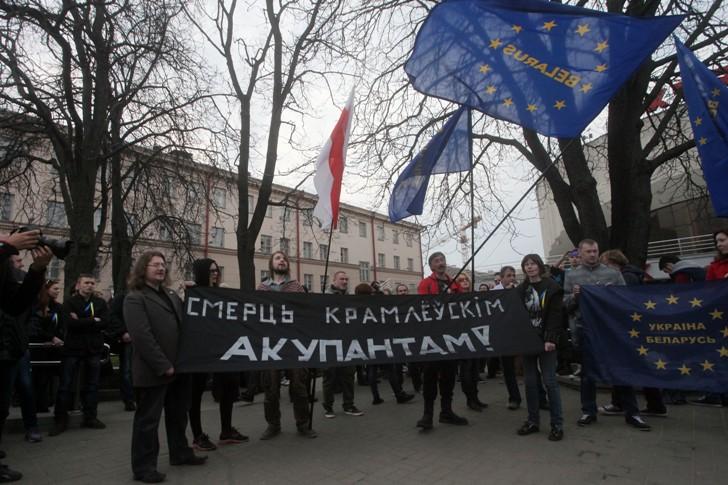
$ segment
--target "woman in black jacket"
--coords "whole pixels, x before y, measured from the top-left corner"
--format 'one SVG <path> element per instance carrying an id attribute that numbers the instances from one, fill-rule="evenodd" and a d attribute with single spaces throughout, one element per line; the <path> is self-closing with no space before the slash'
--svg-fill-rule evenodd
<path id="1" fill-rule="evenodd" d="M 556 380 L 557 355 L 556 347 L 562 327 L 563 317 L 563 289 L 551 279 L 545 277 L 546 268 L 540 256 L 530 253 L 523 258 L 521 267 L 526 276 L 525 281 L 518 287 L 529 314 L 532 325 L 544 340 L 544 351 L 538 354 L 523 356 L 523 362 L 528 413 L 528 419 L 518 431 L 518 435 L 528 435 L 539 431 L 539 386 L 537 374 L 538 367 L 540 367 L 544 384 L 546 388 L 550 406 L 551 424 L 551 431 L 548 437 L 550 441 L 560 441 L 563 437 L 563 422 L 561 398 L 558 384 Z"/>
<path id="2" fill-rule="evenodd" d="M 41 290 L 37 303 L 33 307 L 30 318 L 30 342 L 44 344 L 40 353 L 49 360 L 57 360 L 61 358 L 60 351 L 64 343 L 65 333 L 62 306 L 57 300 L 61 290 L 59 280 L 48 280 Z M 58 368 L 51 366 L 37 366 L 32 372 L 36 401 L 37 412 L 49 412 L 48 408 L 53 399 L 50 385 L 53 378 L 59 376 Z"/>

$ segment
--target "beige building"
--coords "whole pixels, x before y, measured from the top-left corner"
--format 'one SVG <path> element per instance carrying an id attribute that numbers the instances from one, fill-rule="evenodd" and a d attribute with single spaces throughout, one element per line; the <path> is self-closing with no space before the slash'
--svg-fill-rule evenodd
<path id="1" fill-rule="evenodd" d="M 129 230 L 140 234 L 134 247 L 134 255 L 150 248 L 158 248 L 171 256 L 174 285 L 190 278 L 190 263 L 193 258 L 208 257 L 218 261 L 225 287 L 239 287 L 235 230 L 238 204 L 234 173 L 191 162 L 189 156 L 183 156 L 187 160 L 168 159 L 134 189 L 125 204 Z M 329 282 L 334 272 L 341 270 L 348 272 L 351 291 L 359 282 L 383 281 L 393 289 L 397 283 L 405 283 L 413 293 L 423 273 L 420 236 L 421 226 L 409 223 L 391 224 L 385 215 L 342 203 L 338 228 L 332 233 L 329 271 Z M 274 250 L 283 250 L 290 255 L 292 276 L 313 291 L 321 291 L 330 234 L 323 232 L 311 214 L 317 199 L 315 195 L 274 184 L 272 201 L 286 200 L 288 207 L 269 206 L 256 245 L 256 283 L 268 277 L 268 257 Z M 6 233 L 14 227 L 29 223 L 41 226 L 45 235 L 52 237 L 65 237 L 67 222 L 55 172 L 45 166 L 39 166 L 31 183 L 17 181 L 0 187 L 0 232 Z M 97 271 L 101 290 L 111 293 L 110 218 L 107 218 L 104 239 L 99 255 Z M 63 262 L 54 258 L 47 276 L 54 279 L 63 279 Z M 251 209 L 257 201 L 259 181 L 251 178 L 249 202 Z M 184 225 L 189 240 L 180 241 L 178 227 Z M 162 208 L 173 220 L 165 220 Z M 99 208 L 95 225 L 101 220 Z"/>

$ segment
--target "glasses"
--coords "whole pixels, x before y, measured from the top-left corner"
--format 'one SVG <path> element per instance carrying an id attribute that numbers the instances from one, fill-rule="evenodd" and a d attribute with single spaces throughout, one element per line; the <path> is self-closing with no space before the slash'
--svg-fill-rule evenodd
<path id="1" fill-rule="evenodd" d="M 155 263 L 153 264 L 148 264 L 147 267 L 158 268 L 166 269 L 166 264 L 162 263 Z"/>
<path id="2" fill-rule="evenodd" d="M 219 273 L 219 270 L 217 269 L 210 269 L 210 271 L 209 269 L 210 273 Z"/>

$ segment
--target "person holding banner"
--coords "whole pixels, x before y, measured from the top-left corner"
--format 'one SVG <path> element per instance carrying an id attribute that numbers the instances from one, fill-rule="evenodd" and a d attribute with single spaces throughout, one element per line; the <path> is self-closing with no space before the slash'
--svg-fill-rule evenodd
<path id="1" fill-rule="evenodd" d="M 468 409 L 479 412 L 488 407 L 487 403 L 480 401 L 478 396 L 479 370 L 479 359 L 468 359 L 460 362 L 460 370 L 461 388 L 467 399 L 467 405 Z M 472 291 L 472 285 L 470 279 L 467 274 L 462 273 L 458 276 L 456 281 L 462 292 L 466 293 Z"/>
<path id="2" fill-rule="evenodd" d="M 551 420 L 551 430 L 547 439 L 554 441 L 563 440 L 563 418 L 560 392 L 556 376 L 557 359 L 556 344 L 559 340 L 563 319 L 563 289 L 555 282 L 546 276 L 546 267 L 540 256 L 535 254 L 528 254 L 522 260 L 521 267 L 527 278 L 518 288 L 529 314 L 532 326 L 536 329 L 544 342 L 543 352 L 533 355 L 523 355 L 523 361 L 528 419 L 516 433 L 523 436 L 538 432 L 540 417 L 540 393 L 541 379 L 545 385 L 548 397 Z M 541 375 L 537 372 L 540 367 Z"/>
<path id="3" fill-rule="evenodd" d="M 458 364 L 456 360 L 429 362 L 424 363 L 423 395 L 424 401 L 424 412 L 422 417 L 415 425 L 423 430 L 429 430 L 433 428 L 434 402 L 437 396 L 438 383 L 441 395 L 441 410 L 439 418 L 440 423 L 459 425 L 467 425 L 469 420 L 454 413 L 452 409 L 452 402 Z M 421 281 L 418 287 L 418 293 L 424 295 L 438 295 L 442 293 L 460 293 L 461 289 L 446 272 L 447 266 L 445 255 L 441 252 L 436 252 L 430 255 L 428 261 L 432 274 Z"/>
<path id="4" fill-rule="evenodd" d="M 309 427 L 309 412 L 308 373 L 307 369 L 299 368 L 286 371 L 289 376 L 289 392 L 293 405 L 296 424 L 299 435 L 309 438 L 317 438 L 317 433 Z M 265 395 L 264 404 L 264 413 L 268 426 L 260 439 L 265 440 L 271 439 L 281 433 L 280 391 L 281 383 L 281 370 L 275 369 L 261 372 L 261 379 Z M 276 251 L 270 256 L 269 263 L 270 278 L 261 283 L 257 288 L 258 291 L 294 292 L 306 292 L 299 282 L 290 278 L 290 263 L 287 255 L 281 251 Z"/>
<path id="5" fill-rule="evenodd" d="M 176 293 L 168 287 L 169 280 L 166 259 L 162 253 L 157 251 L 147 251 L 139 257 L 130 275 L 128 287 L 130 291 L 124 302 L 124 313 L 134 349 L 132 360 L 133 384 L 135 388 L 137 407 L 133 422 L 131 452 L 133 478 L 144 483 L 157 483 L 165 480 L 165 474 L 156 471 L 159 449 L 158 431 L 162 409 L 165 413 L 165 424 L 171 465 L 203 465 L 207 456 L 196 456 L 187 441 L 186 432 L 189 403 L 189 375 L 175 373 L 175 364 L 177 357 L 180 325 L 182 321 L 183 305 Z"/>

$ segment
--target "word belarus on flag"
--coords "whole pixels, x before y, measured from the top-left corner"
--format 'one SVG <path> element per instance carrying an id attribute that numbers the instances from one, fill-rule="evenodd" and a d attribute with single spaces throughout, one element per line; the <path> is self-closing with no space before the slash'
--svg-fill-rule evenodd
<path id="1" fill-rule="evenodd" d="M 326 142 L 317 160 L 314 184 L 319 198 L 312 214 L 320 220 L 323 229 L 336 228 L 338 224 L 338 216 L 342 182 L 349 136 L 353 117 L 354 88 L 352 88 L 347 102 L 329 138 Z"/>
<path id="2" fill-rule="evenodd" d="M 389 217 L 392 223 L 413 215 L 422 215 L 430 175 L 463 171 L 471 169 L 472 159 L 471 112 L 465 107 L 461 107 L 451 116 L 440 131 L 431 139 L 423 150 L 407 165 L 398 178 L 391 193 L 389 208 Z"/>
<path id="3" fill-rule="evenodd" d="M 502 355 L 534 354 L 543 351 L 543 341 L 531 326 L 527 312 L 517 290 L 436 296 L 352 296 L 255 292 L 218 288 L 195 288 L 190 289 L 186 298 L 178 358 L 175 368 L 182 372 L 220 372 L 256 369 L 284 369 L 302 367 L 327 367 L 347 365 L 395 363 L 449 359 L 457 360 Z"/>
<path id="4" fill-rule="evenodd" d="M 720 217 L 728 217 L 728 191 L 725 184 L 728 179 L 728 87 L 702 63 L 698 60 L 692 52 L 675 38 L 684 94 L 688 109 L 690 120 L 704 175 L 716 214 Z"/>
<path id="5" fill-rule="evenodd" d="M 608 287 L 586 286 L 582 288 L 580 306 L 582 313 L 589 360 L 587 367 L 594 370 L 595 379 L 614 384 L 728 393 L 728 282 L 719 281 L 677 285 L 612 286 Z"/>
<path id="6" fill-rule="evenodd" d="M 449 0 L 435 6 L 418 33 L 413 51 L 404 68 L 417 91 L 475 108 L 493 117 L 519 124 L 547 136 L 577 137 L 596 116 L 626 80 L 680 22 L 681 16 L 638 18 L 536 0 Z"/>

